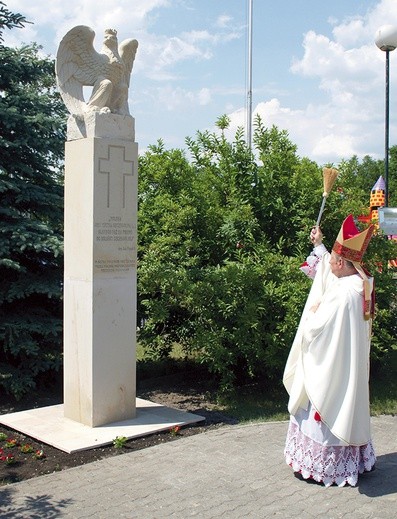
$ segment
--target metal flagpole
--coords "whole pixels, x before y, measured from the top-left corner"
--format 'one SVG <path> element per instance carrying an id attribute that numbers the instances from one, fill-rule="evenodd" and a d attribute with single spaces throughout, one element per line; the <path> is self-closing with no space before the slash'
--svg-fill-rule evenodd
<path id="1" fill-rule="evenodd" d="M 252 141 L 252 32 L 253 10 L 253 0 L 248 0 L 248 81 L 247 104 L 247 144 L 251 149 Z"/>

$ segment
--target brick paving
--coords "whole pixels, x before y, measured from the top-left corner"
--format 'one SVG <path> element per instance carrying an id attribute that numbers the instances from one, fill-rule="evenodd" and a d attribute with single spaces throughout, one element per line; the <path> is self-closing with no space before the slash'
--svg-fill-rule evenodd
<path id="1" fill-rule="evenodd" d="M 10 485 L 0 488 L 0 518 L 5 519 L 50 518 L 141 519 L 186 518 L 193 517 L 205 519 L 215 518 L 234 519 L 246 518 L 357 519 L 395 519 L 397 515 L 397 416 L 372 417 L 374 444 L 378 460 L 375 471 L 361 476 L 357 487 L 326 487 L 296 479 L 284 460 L 283 451 L 287 427 L 286 422 L 228 426 L 145 449 Z"/>

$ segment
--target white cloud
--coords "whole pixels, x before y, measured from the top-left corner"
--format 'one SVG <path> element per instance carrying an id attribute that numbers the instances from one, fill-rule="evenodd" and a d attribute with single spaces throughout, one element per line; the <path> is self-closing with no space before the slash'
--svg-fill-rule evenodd
<path id="1" fill-rule="evenodd" d="M 164 46 L 161 46 L 159 56 L 155 67 L 160 67 L 172 65 L 179 61 L 194 58 L 204 58 L 208 59 L 210 56 L 207 52 L 203 52 L 194 45 L 178 37 L 174 37 L 167 39 L 163 39 Z"/>
<path id="2" fill-rule="evenodd" d="M 368 153 L 368 134 L 360 128 L 367 122 L 369 115 L 367 111 L 356 112 L 353 118 L 351 110 L 336 110 L 331 104 L 325 105 L 308 104 L 305 109 L 299 110 L 283 106 L 278 99 L 274 98 L 267 102 L 261 102 L 253 109 L 253 121 L 258 114 L 266 128 L 275 125 L 280 129 L 287 129 L 291 141 L 298 146 L 298 153 L 302 156 L 307 156 L 322 163 L 333 162 L 356 155 L 361 156 Z M 228 138 L 232 139 L 237 128 L 246 126 L 246 112 L 243 108 L 230 114 L 231 123 L 227 132 Z M 379 122 L 381 128 L 382 121 Z"/>
<path id="3" fill-rule="evenodd" d="M 190 43 L 205 42 L 216 43 L 220 40 L 219 35 L 215 34 L 212 34 L 205 30 L 194 30 L 190 32 L 183 32 L 181 37 L 182 37 L 187 41 L 192 42 Z"/>
<path id="4" fill-rule="evenodd" d="M 14 12 L 20 12 L 29 20 L 34 22 L 34 26 L 26 26 L 21 37 L 25 41 L 36 41 L 40 43 L 45 43 L 52 48 L 48 51 L 54 53 L 60 40 L 66 32 L 76 25 L 87 25 L 93 28 L 99 38 L 100 38 L 105 28 L 116 28 L 123 39 L 134 35 L 135 31 L 141 31 L 143 26 L 147 23 L 147 17 L 155 9 L 168 6 L 170 0 L 134 0 L 133 4 L 128 0 L 122 0 L 102 2 L 95 0 L 86 0 L 82 2 L 78 0 L 52 0 L 48 2 L 44 0 L 38 0 L 28 3 L 23 0 L 7 0 L 7 8 Z M 42 36 L 44 32 L 53 34 L 52 42 L 42 42 Z"/>
<path id="5" fill-rule="evenodd" d="M 206 105 L 210 103 L 212 98 L 211 97 L 211 93 L 210 89 L 206 88 L 202 88 L 198 93 L 197 99 L 198 97 L 198 103 L 202 106 Z"/>
<path id="6" fill-rule="evenodd" d="M 333 29 L 333 34 L 336 42 L 337 42 L 345 48 L 354 47 L 367 40 L 368 36 L 368 30 L 365 23 L 365 19 L 359 18 L 341 24 L 337 26 Z"/>
<path id="7" fill-rule="evenodd" d="M 215 26 L 222 28 L 226 28 L 230 26 L 233 20 L 231 16 L 227 15 L 222 15 L 217 18 Z"/>
<path id="8" fill-rule="evenodd" d="M 332 150 L 335 157 L 341 158 L 346 157 L 350 157 L 356 154 L 354 143 L 354 139 L 349 135 L 341 135 L 338 130 L 337 134 L 333 133 L 329 133 L 325 136 L 318 139 L 318 140 L 314 145 L 312 153 L 314 157 L 323 158 L 328 158 L 330 150 Z"/>
<path id="9" fill-rule="evenodd" d="M 363 77 L 368 77 L 370 71 L 375 69 L 377 60 L 379 56 L 379 51 L 374 44 L 367 44 L 357 48 L 347 49 L 340 43 L 330 40 L 327 36 L 317 34 L 313 31 L 310 31 L 305 35 L 303 44 L 304 50 L 304 57 L 300 60 L 294 60 L 290 70 L 294 73 L 314 77 L 320 77 L 324 83 L 333 78 L 345 78 L 357 82 Z"/>
<path id="10" fill-rule="evenodd" d="M 164 87 L 158 87 L 155 91 L 155 96 L 152 102 L 156 102 L 168 111 L 187 111 L 192 107 L 197 105 L 204 106 L 211 102 L 211 91 L 207 88 L 203 88 L 197 91 L 191 91 L 178 87 L 174 88 L 171 84 Z"/>

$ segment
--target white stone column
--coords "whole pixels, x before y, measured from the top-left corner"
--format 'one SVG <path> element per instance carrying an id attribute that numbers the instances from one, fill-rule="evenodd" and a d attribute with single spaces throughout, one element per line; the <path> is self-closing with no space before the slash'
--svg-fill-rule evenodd
<path id="1" fill-rule="evenodd" d="M 65 243 L 64 294 L 64 416 L 91 427 L 134 418 L 136 410 L 136 265 L 137 205 L 137 179 L 138 147 L 135 142 L 121 139 L 89 137 L 66 142 L 65 159 Z"/>

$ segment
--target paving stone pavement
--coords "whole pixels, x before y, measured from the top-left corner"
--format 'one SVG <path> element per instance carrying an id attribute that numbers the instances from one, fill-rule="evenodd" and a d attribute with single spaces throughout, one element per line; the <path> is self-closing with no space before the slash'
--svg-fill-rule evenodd
<path id="1" fill-rule="evenodd" d="M 284 462 L 283 451 L 287 427 L 286 422 L 228 426 L 138 451 L 6 486 L 0 489 L 0 515 L 1 519 L 61 518 L 130 519 L 197 518 L 208 519 L 216 518 L 233 519 L 238 518 L 395 519 L 397 515 L 397 415 L 372 418 L 374 444 L 378 460 L 375 471 L 361 476 L 357 487 L 326 487 L 296 479 L 291 470 Z"/>

